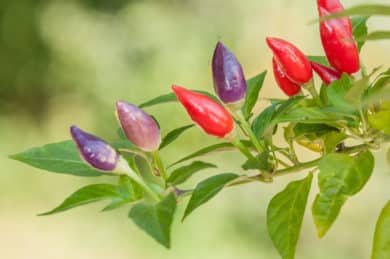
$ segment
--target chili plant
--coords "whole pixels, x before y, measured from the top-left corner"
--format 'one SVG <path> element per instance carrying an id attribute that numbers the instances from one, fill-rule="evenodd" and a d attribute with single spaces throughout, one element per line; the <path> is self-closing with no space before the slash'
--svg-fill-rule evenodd
<path id="1" fill-rule="evenodd" d="M 318 177 L 319 190 L 311 206 L 312 215 L 319 238 L 323 237 L 331 228 L 348 199 L 360 191 L 371 177 L 376 162 L 371 151 L 385 148 L 390 139 L 390 68 L 375 68 L 371 70 L 363 66 L 358 53 L 366 40 L 388 38 L 389 33 L 385 31 L 368 33 L 366 22 L 369 16 L 355 16 L 351 19 L 348 15 L 390 14 L 390 7 L 373 5 L 355 7 L 345 10 L 338 0 L 317 0 L 320 34 L 325 56 L 306 55 L 298 46 L 281 38 L 269 37 L 265 40 L 273 54 L 272 64 L 276 83 L 288 97 L 287 99 L 270 99 L 270 105 L 258 113 L 253 110 L 259 97 L 267 71 L 262 72 L 246 81 L 243 69 L 234 54 L 219 41 L 216 46 L 212 59 L 212 70 L 215 95 L 174 85 L 171 92 L 138 105 L 119 100 L 116 104 L 116 114 L 120 127 L 118 133 L 120 140 L 111 144 L 75 126 L 70 127 L 72 140 L 36 147 L 10 157 L 43 170 L 79 176 L 97 177 L 104 174 L 118 177 L 118 184 L 92 184 L 75 191 L 58 206 L 40 215 L 50 215 L 92 202 L 110 200 L 104 211 L 115 209 L 125 205 L 131 206 L 128 216 L 136 225 L 165 247 L 171 247 L 170 231 L 177 204 L 189 199 L 181 219 L 184 220 L 198 208 L 226 188 L 250 183 L 269 184 L 288 174 L 301 172 L 303 179 L 291 182 L 273 198 L 268 205 L 266 222 L 271 240 L 283 258 L 294 258 L 313 177 Z M 192 129 L 195 124 L 207 135 L 220 139 L 220 143 L 205 147 L 190 154 L 167 166 L 160 157 L 161 150 L 170 145 L 186 131 Z M 217 174 L 203 180 L 191 189 L 183 189 L 181 185 L 199 171 L 218 166 L 200 159 L 213 151 L 240 152 L 245 160 L 241 172 Z M 149 107 L 179 101 L 194 123 L 173 130 L 161 138 L 158 121 L 144 110 Z M 375 232 L 372 258 L 390 258 L 390 206 L 388 202 L 380 215 Z M 317 153 L 317 158 L 307 162 L 297 156 L 295 149 L 298 144 Z M 277 131 L 283 131 L 285 145 L 274 145 L 274 137 Z M 319 75 L 319 85 L 315 85 L 313 70 Z M 150 168 L 138 167 L 142 159 Z"/>

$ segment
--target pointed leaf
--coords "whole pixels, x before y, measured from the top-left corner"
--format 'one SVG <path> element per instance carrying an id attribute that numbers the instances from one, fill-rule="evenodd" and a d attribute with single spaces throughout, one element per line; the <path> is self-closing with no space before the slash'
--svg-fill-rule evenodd
<path id="1" fill-rule="evenodd" d="M 193 124 L 189 124 L 191 125 L 182 126 L 184 127 L 177 128 L 171 131 L 163 138 L 159 148 L 160 150 L 166 146 L 171 143 L 175 140 L 188 129 L 192 128 L 195 125 Z"/>
<path id="2" fill-rule="evenodd" d="M 171 173 L 167 180 L 167 183 L 174 185 L 176 185 L 180 184 L 184 182 L 188 179 L 194 174 L 202 170 L 209 168 L 216 168 L 217 166 L 213 164 L 204 162 L 202 161 L 195 161 L 190 164 L 176 169 Z"/>
<path id="3" fill-rule="evenodd" d="M 360 51 L 363 46 L 365 42 L 365 40 L 363 39 L 367 34 L 368 30 L 367 25 L 367 21 L 369 17 L 370 16 L 358 16 L 351 18 L 352 25 L 354 38 L 357 40 L 357 43 L 359 51 Z"/>
<path id="4" fill-rule="evenodd" d="M 321 192 L 316 197 L 312 208 L 312 212 L 319 238 L 323 237 L 335 221 L 343 205 L 347 198 L 359 192 L 364 186 L 370 177 L 372 173 L 374 165 L 374 157 L 368 150 L 352 157 L 346 154 L 338 153 L 332 153 L 325 156 L 319 163 L 320 172 L 318 176 L 318 184 Z"/>
<path id="5" fill-rule="evenodd" d="M 164 246 L 169 249 L 170 247 L 170 240 L 171 227 L 173 219 L 174 214 L 176 209 L 176 200 L 173 194 L 171 193 L 161 201 L 159 203 L 155 204 L 140 203 L 133 206 L 129 213 L 129 218 L 131 218 L 135 224 L 152 237 L 158 242 Z"/>
<path id="6" fill-rule="evenodd" d="M 203 181 L 198 184 L 193 192 L 190 200 L 187 206 L 182 219 L 183 220 L 192 212 L 197 208 L 215 196 L 219 192 L 220 192 L 227 183 L 237 178 L 238 175 L 230 173 L 224 173 L 226 174 L 221 174 L 213 176 Z"/>
<path id="7" fill-rule="evenodd" d="M 360 4 L 362 5 L 358 5 L 345 9 L 344 11 L 332 14 L 321 18 L 320 21 L 336 18 L 348 16 L 359 15 L 366 16 L 375 15 L 379 15 L 390 16 L 390 5 L 374 4 Z"/>
<path id="8" fill-rule="evenodd" d="M 72 208 L 90 203 L 108 199 L 112 199 L 120 196 L 120 191 L 118 186 L 109 184 L 92 184 L 94 185 L 89 185 L 82 188 L 78 190 L 72 194 L 67 198 L 57 207 L 50 211 L 45 213 L 39 214 L 40 216 L 45 215 L 49 215 L 71 209 Z"/>
<path id="9" fill-rule="evenodd" d="M 267 71 L 265 71 L 260 74 L 248 80 L 247 81 L 247 91 L 244 106 L 243 104 L 242 110 L 245 117 L 245 118 L 249 118 L 251 114 L 252 110 L 255 105 L 257 101 L 264 82 L 265 76 L 266 78 Z"/>
<path id="10" fill-rule="evenodd" d="M 389 201 L 382 210 L 377 222 L 374 237 L 374 239 L 372 251 L 372 259 L 386 259 L 390 258 L 390 201 Z"/>
<path id="11" fill-rule="evenodd" d="M 324 56 L 316 56 L 310 55 L 306 57 L 310 60 L 308 61 L 310 61 L 318 63 L 322 65 L 330 67 L 330 65 L 326 57 Z"/>
<path id="12" fill-rule="evenodd" d="M 253 159 L 248 159 L 242 166 L 243 169 L 246 170 L 254 169 L 261 170 L 270 171 L 271 169 L 271 167 L 269 163 L 269 158 L 270 156 L 269 151 L 264 151 L 258 155 Z"/>
<path id="13" fill-rule="evenodd" d="M 61 142 L 49 144 L 39 147 L 32 148 L 20 153 L 9 156 L 13 159 L 27 164 L 34 167 L 52 172 L 57 173 L 69 174 L 77 176 L 98 176 L 102 175 L 102 173 L 92 168 L 82 161 L 75 145 L 73 141 L 70 140 Z"/>
<path id="14" fill-rule="evenodd" d="M 285 189 L 273 197 L 268 206 L 267 213 L 267 226 L 270 237 L 273 243 L 279 252 L 283 259 L 293 259 L 295 254 L 296 247 L 299 237 L 308 197 L 310 190 L 312 179 L 312 172 L 306 178 L 289 183 Z"/>

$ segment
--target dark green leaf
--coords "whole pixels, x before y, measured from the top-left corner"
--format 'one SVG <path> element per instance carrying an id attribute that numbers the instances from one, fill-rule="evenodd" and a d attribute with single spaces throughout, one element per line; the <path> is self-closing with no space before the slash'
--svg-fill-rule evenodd
<path id="1" fill-rule="evenodd" d="M 245 170 L 249 170 L 254 169 L 270 171 L 271 169 L 271 167 L 269 163 L 269 158 L 270 156 L 268 151 L 264 151 L 258 155 L 253 159 L 248 159 L 242 166 L 243 169 Z"/>
<path id="2" fill-rule="evenodd" d="M 62 202 L 59 206 L 48 212 L 40 214 L 38 215 L 48 215 L 64 211 L 72 208 L 90 203 L 99 201 L 107 199 L 111 199 L 115 198 L 120 197 L 120 191 L 118 186 L 109 184 L 92 184 L 94 185 L 89 185 L 82 188 L 78 190 L 72 194 Z"/>
<path id="3" fill-rule="evenodd" d="M 327 88 L 327 92 L 328 100 L 333 106 L 341 111 L 348 112 L 346 113 L 351 113 L 355 111 L 355 109 L 345 98 L 346 95 L 351 88 L 351 82 L 349 76 L 345 74 L 343 74 L 341 78 L 338 80 L 332 82 Z"/>
<path id="4" fill-rule="evenodd" d="M 363 40 L 362 38 L 366 36 L 368 31 L 367 26 L 367 21 L 369 17 L 370 16 L 358 16 L 351 18 L 351 19 L 354 37 L 357 41 L 359 52 L 363 46 L 365 42 L 364 38 Z"/>
<path id="5" fill-rule="evenodd" d="M 177 164 L 191 159 L 197 157 L 205 155 L 215 151 L 219 151 L 224 150 L 230 148 L 231 148 L 234 146 L 230 143 L 220 143 L 205 147 L 175 162 L 168 167 L 171 167 Z"/>
<path id="6" fill-rule="evenodd" d="M 360 15 L 364 16 L 379 15 L 390 16 L 390 6 L 388 5 L 374 4 L 360 4 L 362 5 L 358 5 L 345 9 L 344 11 L 332 14 L 328 16 L 323 17 L 319 20 L 326 20 L 334 18 L 342 17 L 347 16 Z"/>
<path id="7" fill-rule="evenodd" d="M 184 182 L 191 177 L 195 173 L 208 168 L 216 168 L 217 166 L 213 164 L 200 161 L 195 161 L 190 164 L 185 166 L 180 167 L 174 170 L 170 175 L 167 180 L 167 183 L 169 183 L 173 185 L 177 185 L 182 183 Z"/>
<path id="8" fill-rule="evenodd" d="M 176 208 L 176 200 L 173 194 L 171 193 L 161 201 L 159 203 L 155 204 L 140 203 L 133 206 L 129 213 L 129 218 L 131 218 L 135 224 L 152 237 L 158 242 L 164 246 L 169 249 L 170 247 L 170 235 L 173 218 Z"/>
<path id="9" fill-rule="evenodd" d="M 99 176 L 103 174 L 89 166 L 83 161 L 81 159 L 77 149 L 72 140 L 66 141 L 55 143 L 45 145 L 41 147 L 36 147 L 14 155 L 11 155 L 10 158 L 14 159 L 27 164 L 34 167 L 57 173 L 61 173 L 74 175 L 79 176 Z"/>
<path id="10" fill-rule="evenodd" d="M 333 131 L 338 131 L 338 129 L 333 127 L 331 127 L 325 124 L 313 124 L 297 123 L 293 128 L 294 135 L 295 137 L 299 137 L 304 135 L 306 136 L 311 135 L 314 137 L 310 139 L 314 139 Z"/>
<path id="11" fill-rule="evenodd" d="M 177 128 L 171 131 L 163 138 L 159 148 L 160 150 L 166 146 L 171 143 L 175 140 L 188 129 L 192 128 L 195 125 L 193 124 L 189 124 L 191 125 L 182 126 L 184 127 Z"/>
<path id="12" fill-rule="evenodd" d="M 386 259 L 390 258 L 390 201 L 388 201 L 384 208 L 383 208 L 376 224 L 375 234 L 374 235 L 374 239 L 371 258 L 374 259 Z"/>
<path id="13" fill-rule="evenodd" d="M 276 105 L 271 105 L 262 111 L 254 120 L 252 124 L 252 129 L 255 135 L 258 136 L 262 136 L 273 133 L 271 132 L 273 131 L 267 130 L 271 128 L 271 123 L 275 113 L 276 113 L 277 107 Z"/>
<path id="14" fill-rule="evenodd" d="M 183 220 L 192 212 L 197 208 L 215 196 L 219 192 L 220 192 L 227 183 L 237 178 L 238 175 L 230 173 L 224 173 L 226 174 L 221 174 L 213 176 L 203 181 L 198 184 L 193 192 L 190 200 L 187 206 L 182 219 Z"/>
<path id="15" fill-rule="evenodd" d="M 309 60 L 310 61 L 318 63 L 322 65 L 327 66 L 329 67 L 330 65 L 326 57 L 324 56 L 307 56 L 307 57 Z"/>
<path id="16" fill-rule="evenodd" d="M 257 101 L 267 73 L 267 71 L 265 71 L 260 74 L 248 80 L 247 81 L 247 90 L 245 102 L 242 108 L 243 113 L 245 117 L 245 118 L 249 118 L 251 114 L 252 110 L 255 105 Z"/>
<path id="17" fill-rule="evenodd" d="M 273 197 L 268 206 L 267 213 L 267 226 L 270 237 L 273 243 L 279 252 L 283 259 L 293 259 L 295 254 L 296 247 L 299 237 L 308 197 L 310 190 L 312 179 L 312 174 L 310 173 L 306 178 L 289 183 L 285 189 Z"/>
<path id="18" fill-rule="evenodd" d="M 341 209 L 347 198 L 359 192 L 364 186 L 370 177 L 372 173 L 374 165 L 374 157 L 368 150 L 352 157 L 346 154 L 338 153 L 332 153 L 325 156 L 319 163 L 320 172 L 318 176 L 318 181 L 320 192 L 316 197 L 312 209 L 312 213 L 319 237 L 323 237 L 337 218 Z"/>

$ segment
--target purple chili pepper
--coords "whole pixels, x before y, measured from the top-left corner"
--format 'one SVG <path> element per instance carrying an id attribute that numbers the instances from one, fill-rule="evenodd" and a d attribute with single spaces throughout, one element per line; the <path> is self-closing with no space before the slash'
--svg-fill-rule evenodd
<path id="1" fill-rule="evenodd" d="M 141 109 L 134 105 L 123 101 L 118 101 L 116 104 L 116 111 L 118 119 L 123 130 L 128 139 L 135 145 L 142 150 L 149 152 L 157 150 L 161 142 L 160 130 L 157 124 L 152 117 L 145 112 Z"/>
<path id="2" fill-rule="evenodd" d="M 117 168 L 118 162 L 120 157 L 116 150 L 103 140 L 93 135 L 86 132 L 75 126 L 71 126 L 70 131 L 73 139 L 76 144 L 80 154 L 81 158 L 94 168 L 104 171 L 113 171 Z"/>
<path id="3" fill-rule="evenodd" d="M 247 88 L 245 79 L 242 68 L 240 64 L 234 55 L 220 42 L 218 42 L 215 49 L 212 62 L 212 68 L 214 83 L 214 88 L 216 93 L 224 104 L 238 103 L 245 98 Z"/>

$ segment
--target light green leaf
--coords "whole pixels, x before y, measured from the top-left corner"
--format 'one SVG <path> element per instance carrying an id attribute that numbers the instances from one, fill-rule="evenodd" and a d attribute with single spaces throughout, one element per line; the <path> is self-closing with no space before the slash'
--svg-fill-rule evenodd
<path id="1" fill-rule="evenodd" d="M 160 150 L 166 146 L 171 143 L 175 140 L 187 130 L 193 127 L 194 125 L 195 124 L 191 124 L 181 127 L 177 128 L 171 131 L 163 138 L 159 148 Z"/>
<path id="2" fill-rule="evenodd" d="M 132 199 L 133 200 L 138 200 L 144 197 L 144 189 L 137 183 L 128 176 L 126 175 L 121 175 L 119 178 L 119 185 L 121 188 L 122 197 L 127 197 Z"/>
<path id="3" fill-rule="evenodd" d="M 197 208 L 215 196 L 219 192 L 220 192 L 227 183 L 237 178 L 238 175 L 230 173 L 224 173 L 226 174 L 221 174 L 213 176 L 203 181 L 198 184 L 193 192 L 190 200 L 187 206 L 182 219 L 183 220 L 192 212 Z"/>
<path id="4" fill-rule="evenodd" d="M 189 155 L 184 157 L 170 165 L 169 167 L 171 167 L 179 163 L 201 156 L 208 154 L 212 152 L 224 150 L 231 148 L 233 148 L 233 145 L 230 143 L 217 143 L 219 144 L 214 144 L 210 146 L 205 147 L 199 150 L 194 152 Z"/>
<path id="5" fill-rule="evenodd" d="M 371 258 L 374 259 L 386 259 L 390 258 L 390 201 L 388 201 L 384 208 L 383 208 L 376 224 L 375 234 L 374 235 L 374 239 Z"/>
<path id="6" fill-rule="evenodd" d="M 276 247 L 283 259 L 294 259 L 296 247 L 299 237 L 302 223 L 313 176 L 311 172 L 306 178 L 289 183 L 285 189 L 273 197 L 268 206 L 267 211 L 267 226 L 270 237 L 275 247 Z"/>
<path id="7" fill-rule="evenodd" d="M 310 55 L 306 57 L 310 60 L 308 61 L 310 61 L 318 63 L 325 66 L 329 67 L 330 65 L 326 57 L 324 56 L 316 56 Z"/>
<path id="8" fill-rule="evenodd" d="M 369 17 L 370 16 L 357 16 L 352 18 L 351 18 L 353 33 L 354 37 L 357 41 L 357 43 L 359 51 L 360 51 L 363 46 L 365 42 L 364 38 L 367 34 L 368 30 L 367 25 L 367 21 Z"/>
<path id="9" fill-rule="evenodd" d="M 213 164 L 204 162 L 202 161 L 195 161 L 190 164 L 185 166 L 180 167 L 174 170 L 170 175 L 167 180 L 167 183 L 174 185 L 176 185 L 180 184 L 184 182 L 188 179 L 194 174 L 202 170 L 209 168 L 216 168 L 217 166 Z"/>
<path id="10" fill-rule="evenodd" d="M 372 114 L 371 113 L 368 117 L 368 120 L 371 126 L 375 128 L 384 132 L 385 134 L 390 135 L 390 110 L 384 109 L 385 110 L 380 110 L 379 112 Z"/>
<path id="11" fill-rule="evenodd" d="M 369 78 L 367 77 L 362 77 L 364 78 L 358 80 L 354 82 L 351 88 L 345 93 L 344 100 L 349 104 L 356 108 L 360 108 L 362 100 L 363 95 L 366 91 L 369 86 Z"/>
<path id="12" fill-rule="evenodd" d="M 171 242 L 170 236 L 172 223 L 174 214 L 176 209 L 176 200 L 173 194 L 171 193 L 157 204 L 140 203 L 133 206 L 129 213 L 129 218 L 131 218 L 135 224 L 152 237 L 158 242 L 164 246 L 169 249 Z"/>
<path id="13" fill-rule="evenodd" d="M 69 174 L 77 176 L 99 176 L 103 174 L 89 166 L 83 161 L 81 159 L 77 149 L 73 141 L 69 140 L 61 142 L 49 144 L 39 147 L 32 148 L 25 151 L 21 153 L 15 154 L 10 156 L 10 158 L 27 164 L 34 167 L 52 172 L 57 173 Z"/>
<path id="14" fill-rule="evenodd" d="M 358 5 L 345 9 L 344 11 L 332 14 L 321 18 L 320 21 L 336 18 L 348 16 L 359 15 L 366 16 L 377 15 L 390 16 L 390 6 L 388 5 L 376 4 L 360 4 L 362 5 Z"/>
<path id="15" fill-rule="evenodd" d="M 320 238 L 325 235 L 336 219 L 343 205 L 348 198 L 361 190 L 369 179 L 372 173 L 374 165 L 374 157 L 368 150 L 352 157 L 346 154 L 338 153 L 332 153 L 325 156 L 319 163 L 320 172 L 318 176 L 318 181 L 320 192 L 316 197 L 312 209 L 313 218 L 317 229 L 318 235 Z"/>
<path id="16" fill-rule="evenodd" d="M 380 30 L 371 32 L 365 36 L 360 38 L 362 40 L 385 40 L 390 39 L 390 31 L 378 31 Z"/>
<path id="17" fill-rule="evenodd" d="M 351 82 L 349 76 L 345 74 L 343 74 L 341 78 L 338 80 L 334 81 L 326 88 L 327 92 L 328 100 L 334 107 L 341 111 L 343 111 L 349 113 L 353 113 L 355 110 L 354 106 L 351 105 L 345 98 L 346 95 L 351 88 Z"/>
<path id="18" fill-rule="evenodd" d="M 41 216 L 45 215 L 49 215 L 60 212 L 68 210 L 72 208 L 90 203 L 108 199 L 111 199 L 121 197 L 119 188 L 115 185 L 107 184 L 92 184 L 94 185 L 89 185 L 82 188 L 78 190 L 72 194 L 67 198 L 57 207 L 50 211 L 45 213 L 39 214 Z"/>
<path id="19" fill-rule="evenodd" d="M 245 117 L 245 118 L 249 118 L 253 109 L 257 101 L 264 82 L 265 76 L 266 78 L 267 71 L 265 71 L 260 74 L 248 80 L 247 81 L 247 91 L 244 106 L 243 104 L 242 110 Z"/>

